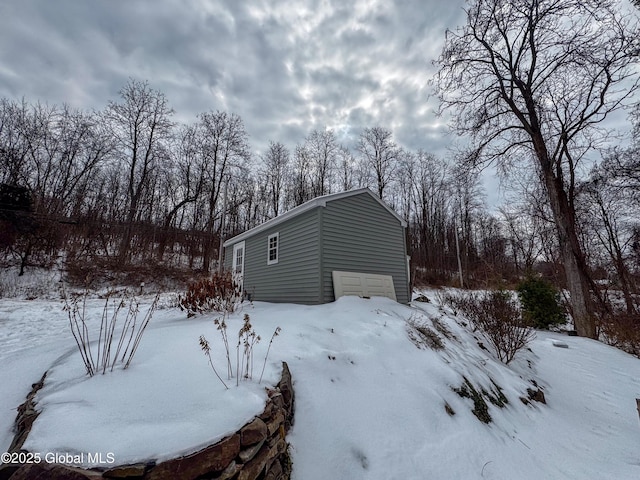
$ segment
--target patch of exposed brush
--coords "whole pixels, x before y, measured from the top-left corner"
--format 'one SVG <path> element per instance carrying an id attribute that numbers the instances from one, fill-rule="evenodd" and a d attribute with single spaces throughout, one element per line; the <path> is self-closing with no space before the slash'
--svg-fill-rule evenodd
<path id="1" fill-rule="evenodd" d="M 456 413 L 450 405 L 446 402 L 445 402 L 444 406 L 445 410 L 449 416 L 454 416 Z"/>
<path id="2" fill-rule="evenodd" d="M 425 324 L 423 315 L 412 314 L 410 318 L 407 321 L 408 325 L 407 329 L 410 340 L 420 349 L 424 346 L 436 351 L 445 349 L 444 340 L 431 328 Z M 448 336 L 443 334 L 445 337 L 449 338 Z M 444 325 L 440 325 L 445 328 Z"/>
<path id="3" fill-rule="evenodd" d="M 502 388 L 498 385 L 491 379 L 491 383 L 493 384 L 493 387 L 489 393 L 484 389 L 482 389 L 482 393 L 491 403 L 497 407 L 502 408 L 509 404 L 509 400 L 504 394 Z"/>
<path id="4" fill-rule="evenodd" d="M 535 334 L 522 317 L 518 304 L 510 292 L 498 290 L 480 294 L 469 294 L 457 296 L 445 295 L 441 297 L 441 305 L 447 305 L 454 309 L 454 313 L 460 311 L 469 320 L 474 332 L 480 331 L 493 348 L 499 360 L 506 364 L 510 363 L 517 353 L 527 348 L 530 341 L 534 338 Z"/>
<path id="5" fill-rule="evenodd" d="M 493 387 L 488 391 L 484 388 L 477 389 L 473 385 L 466 377 L 463 377 L 464 381 L 460 388 L 452 387 L 452 390 L 462 398 L 470 398 L 473 402 L 473 407 L 471 411 L 481 422 L 488 424 L 492 422 L 492 418 L 485 398 L 491 403 L 497 407 L 504 408 L 509 402 L 499 386 L 492 380 Z"/>
<path id="6" fill-rule="evenodd" d="M 532 401 L 544 404 L 546 404 L 546 399 L 544 393 L 541 388 L 539 388 L 536 382 L 532 381 L 533 386 L 535 386 L 535 389 L 531 388 L 527 388 L 527 397 L 522 396 L 520 399 L 524 405 L 530 405 Z"/>
<path id="7" fill-rule="evenodd" d="M 443 341 L 437 333 L 432 329 L 418 321 L 417 315 L 412 315 L 408 320 L 407 330 L 410 341 L 420 349 L 424 346 L 436 351 L 444 349 L 444 345 Z"/>
<path id="8" fill-rule="evenodd" d="M 451 332 L 447 326 L 443 323 L 441 319 L 434 317 L 430 319 L 435 329 L 442 335 L 446 338 L 450 340 L 457 340 L 456 336 Z"/>
<path id="9" fill-rule="evenodd" d="M 409 338 L 416 347 L 420 349 L 426 347 L 435 350 L 441 350 L 445 348 L 441 338 L 432 330 L 428 327 L 420 326 L 422 327 L 409 326 L 407 330 Z"/>

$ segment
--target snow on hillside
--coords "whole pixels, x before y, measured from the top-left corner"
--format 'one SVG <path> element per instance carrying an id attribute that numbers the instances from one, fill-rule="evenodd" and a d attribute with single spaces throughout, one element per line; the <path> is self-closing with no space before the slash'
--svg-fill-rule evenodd
<path id="1" fill-rule="evenodd" d="M 433 302 L 403 306 L 386 299 L 343 298 L 329 305 L 309 306 L 258 303 L 247 305 L 228 321 L 233 358 L 242 316 L 247 313 L 262 340 L 255 348 L 254 380 L 226 390 L 213 373 L 199 347 L 197 338 L 203 333 L 211 343 L 215 366 L 225 373 L 225 353 L 211 315 L 188 319 L 175 307 L 157 310 L 130 368 L 88 378 L 68 329 L 68 320 L 59 300 L 0 300 L 0 448 L 1 452 L 9 446 L 15 409 L 45 370 L 51 371 L 37 398 L 41 413 L 25 446 L 33 451 L 69 453 L 86 451 L 113 452 L 118 464 L 192 451 L 233 431 L 263 409 L 265 383 L 277 382 L 281 360 L 289 362 L 296 395 L 295 423 L 289 435 L 295 479 L 516 479 L 640 479 L 640 424 L 634 398 L 640 398 L 640 360 L 596 341 L 539 331 L 530 348 L 507 367 L 478 345 L 484 340 L 465 326 L 465 320 L 436 305 L 434 292 L 426 292 Z M 473 401 L 458 394 L 466 378 L 477 391 L 484 391 L 491 423 L 481 423 L 472 412 Z M 263 385 L 257 383 L 270 336 L 278 325 L 283 329 L 271 348 Z M 521 402 L 534 383 L 543 388 L 547 404 Z M 104 301 L 95 298 L 88 303 L 88 316 L 99 317 Z M 509 402 L 501 408 L 490 402 L 500 403 L 501 393 Z M 556 348 L 554 342 L 563 341 L 569 348 Z M 411 324 L 432 335 L 424 337 Z M 428 346 L 443 343 L 439 351 Z"/>

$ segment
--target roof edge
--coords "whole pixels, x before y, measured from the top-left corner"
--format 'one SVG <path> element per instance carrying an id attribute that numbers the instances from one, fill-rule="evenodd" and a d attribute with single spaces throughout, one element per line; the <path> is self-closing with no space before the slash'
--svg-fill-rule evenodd
<path id="1" fill-rule="evenodd" d="M 399 221 L 402 227 L 406 228 L 407 224 L 399 215 L 369 189 L 365 187 L 348 191 L 316 197 L 284 213 L 227 240 L 223 244 L 223 248 L 246 239 L 267 229 L 280 224 L 305 212 L 317 207 L 324 207 L 328 202 L 364 193 L 367 193 Z"/>

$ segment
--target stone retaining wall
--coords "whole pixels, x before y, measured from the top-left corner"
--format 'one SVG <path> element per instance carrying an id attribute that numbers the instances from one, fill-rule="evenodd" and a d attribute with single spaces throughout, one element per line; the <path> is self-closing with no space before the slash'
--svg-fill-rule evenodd
<path id="1" fill-rule="evenodd" d="M 88 470 L 58 464 L 0 465 L 0 480 L 24 480 L 31 479 L 64 480 L 108 479 L 151 480 L 198 479 L 202 478 L 222 480 L 285 480 L 290 478 L 291 462 L 285 437 L 293 422 L 294 408 L 294 393 L 288 365 L 284 362 L 281 380 L 275 388 L 268 390 L 268 398 L 264 411 L 235 433 L 212 445 L 189 455 L 159 463 L 153 461 L 131 465 L 118 466 L 107 470 L 94 469 Z M 17 432 L 10 451 L 19 452 L 37 415 L 33 402 L 33 398 L 38 389 L 42 387 L 43 378 L 39 383 L 35 384 L 25 403 L 19 407 L 16 422 Z"/>

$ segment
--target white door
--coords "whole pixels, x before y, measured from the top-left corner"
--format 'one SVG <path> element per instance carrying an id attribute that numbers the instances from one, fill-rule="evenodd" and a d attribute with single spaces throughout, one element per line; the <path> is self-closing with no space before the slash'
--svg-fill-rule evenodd
<path id="1" fill-rule="evenodd" d="M 243 287 L 243 275 L 244 267 L 245 247 L 245 243 L 244 241 L 234 245 L 233 249 L 232 272 L 233 277 L 237 281 L 241 288 Z"/>

